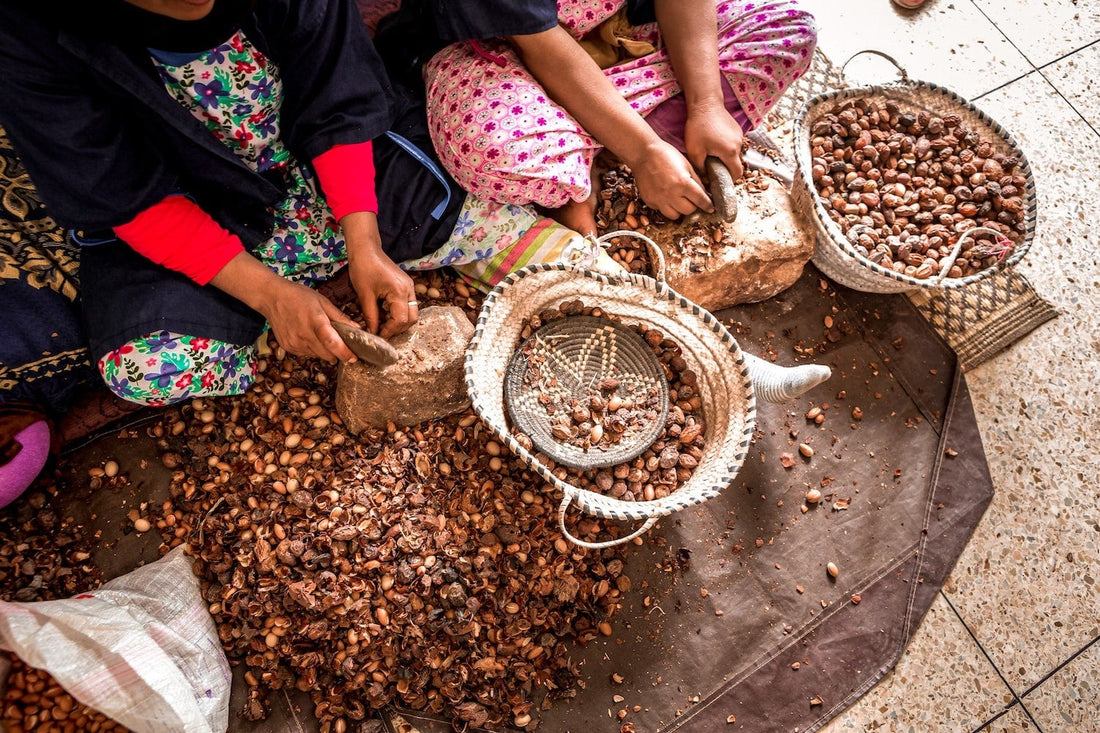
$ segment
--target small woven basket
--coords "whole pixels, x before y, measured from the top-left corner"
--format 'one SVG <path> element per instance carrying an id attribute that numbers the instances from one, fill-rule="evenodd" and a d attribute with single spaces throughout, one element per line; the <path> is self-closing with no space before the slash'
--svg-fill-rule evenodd
<path id="1" fill-rule="evenodd" d="M 660 518 L 715 497 L 731 484 L 745 459 L 755 423 L 756 401 L 745 358 L 732 334 L 711 314 L 679 294 L 662 281 L 643 275 L 609 275 L 565 263 L 531 265 L 509 275 L 487 295 L 465 358 L 466 385 L 474 409 L 501 442 L 542 478 L 564 493 L 559 510 L 559 526 L 565 536 L 582 547 L 599 548 L 627 542 L 645 532 Z M 650 501 L 624 501 L 584 489 L 560 479 L 510 434 L 503 384 L 526 317 L 576 298 L 624 321 L 658 329 L 681 346 L 683 359 L 696 374 L 706 422 L 706 448 L 690 480 L 668 496 Z M 574 501 L 580 510 L 599 517 L 621 520 L 645 520 L 644 524 L 626 537 L 593 544 L 574 537 L 565 526 L 565 512 Z"/>
<path id="2" fill-rule="evenodd" d="M 817 244 L 812 262 L 827 276 L 837 282 L 857 290 L 882 293 L 895 293 L 924 289 L 937 290 L 963 287 L 991 276 L 1001 270 L 1012 267 L 1024 257 L 1034 239 L 1037 219 L 1037 201 L 1032 171 L 1025 155 L 1013 137 L 999 124 L 971 103 L 954 92 L 936 84 L 911 79 L 892 57 L 877 51 L 861 51 L 885 57 L 900 70 L 900 80 L 891 83 L 836 90 L 817 95 L 806 102 L 795 121 L 793 136 L 797 169 L 792 192 L 795 208 L 814 225 Z M 894 100 L 900 107 L 913 112 L 925 111 L 939 115 L 958 114 L 968 129 L 976 131 L 993 145 L 996 152 L 1017 157 L 1020 162 L 1014 172 L 1025 178 L 1025 229 L 1022 239 L 1005 258 L 993 266 L 962 278 L 946 278 L 946 270 L 938 276 L 925 279 L 914 278 L 873 262 L 856 249 L 825 210 L 812 179 L 811 131 L 816 123 L 839 104 L 851 99 Z M 958 238 L 953 251 L 957 254 L 968 237 L 980 233 L 997 233 L 981 226 Z"/>
<path id="3" fill-rule="evenodd" d="M 654 353 L 636 332 L 609 319 L 589 316 L 572 316 L 544 325 L 515 351 L 506 374 L 504 393 L 509 415 L 514 425 L 530 437 L 537 448 L 558 463 L 583 470 L 605 467 L 629 461 L 641 454 L 654 442 L 664 427 L 668 412 L 669 386 L 662 366 Z M 623 394 L 655 395 L 658 407 L 654 419 L 624 432 L 621 441 L 586 447 L 560 441 L 552 435 L 553 417 L 539 399 L 552 393 L 559 407 L 577 399 L 586 406 L 591 396 L 600 396 L 599 384 L 606 378 L 618 379 Z M 532 373 L 538 374 L 537 380 L 529 378 Z"/>

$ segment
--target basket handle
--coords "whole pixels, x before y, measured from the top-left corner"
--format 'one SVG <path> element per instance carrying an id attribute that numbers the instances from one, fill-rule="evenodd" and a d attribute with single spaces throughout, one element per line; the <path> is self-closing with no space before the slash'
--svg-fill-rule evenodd
<path id="1" fill-rule="evenodd" d="M 890 62 L 899 72 L 901 81 L 905 82 L 909 80 L 908 72 L 901 66 L 899 62 L 887 53 L 874 49 L 864 49 L 850 56 L 840 67 L 840 73 L 842 77 L 848 64 L 857 57 L 864 54 L 871 54 L 879 56 Z"/>
<path id="2" fill-rule="evenodd" d="M 981 226 L 977 226 L 963 232 L 957 240 L 949 256 L 952 262 L 957 258 L 967 240 L 975 234 L 982 233 L 991 234 L 998 238 L 1005 237 L 1002 233 L 992 228 Z M 873 227 L 863 224 L 856 224 L 850 228 L 848 234 L 843 241 L 851 247 L 850 254 L 864 261 L 869 261 L 866 257 L 854 249 L 854 244 L 851 240 L 852 236 L 858 236 L 859 232 L 866 230 L 875 231 Z M 950 272 L 950 268 L 941 268 L 940 272 L 934 277 L 927 280 L 937 286 L 940 285 Z"/>
<path id="3" fill-rule="evenodd" d="M 609 246 L 610 240 L 620 236 L 631 236 L 643 240 L 646 244 L 651 257 L 656 261 L 657 267 L 653 278 L 661 282 L 665 282 L 666 270 L 666 264 L 664 255 L 660 248 L 653 240 L 639 232 L 631 230 L 617 230 L 603 235 L 595 239 L 598 245 L 605 248 Z"/>
<path id="4" fill-rule="evenodd" d="M 963 232 L 957 240 L 950 255 L 950 258 L 952 262 L 956 259 L 967 239 L 978 233 L 992 234 L 997 239 L 1004 238 L 1004 235 L 999 231 L 989 227 L 977 226 Z M 941 268 L 941 272 L 937 276 L 934 281 L 938 286 L 945 278 L 951 268 Z"/>
<path id="5" fill-rule="evenodd" d="M 631 541 L 647 531 L 658 521 L 659 517 L 651 517 L 646 520 L 641 527 L 628 535 L 617 539 L 595 543 L 582 540 L 572 535 L 565 526 L 565 513 L 576 495 L 572 493 L 566 493 L 559 507 L 558 516 L 560 530 L 567 539 L 579 546 L 589 549 L 602 549 L 622 544 Z"/>

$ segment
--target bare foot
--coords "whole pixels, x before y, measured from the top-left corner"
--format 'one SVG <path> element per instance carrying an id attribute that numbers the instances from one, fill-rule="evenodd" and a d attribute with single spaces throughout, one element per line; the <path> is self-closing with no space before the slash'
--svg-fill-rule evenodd
<path id="1" fill-rule="evenodd" d="M 595 216 L 597 200 L 595 189 L 587 200 L 582 202 L 571 201 L 563 206 L 555 209 L 544 209 L 543 213 L 569 229 L 578 232 L 583 236 L 596 236 L 597 230 Z"/>

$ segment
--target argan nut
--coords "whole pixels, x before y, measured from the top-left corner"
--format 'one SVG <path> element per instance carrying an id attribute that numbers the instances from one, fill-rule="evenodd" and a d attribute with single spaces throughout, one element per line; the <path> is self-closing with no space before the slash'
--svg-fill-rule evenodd
<path id="1" fill-rule="evenodd" d="M 819 502 L 822 497 L 822 493 L 819 489 L 815 488 L 811 488 L 806 492 L 805 497 L 806 502 L 810 504 L 815 504 Z"/>
<path id="2" fill-rule="evenodd" d="M 813 448 L 809 445 L 805 443 L 799 443 L 798 449 L 801 455 L 808 458 L 813 456 L 815 452 Z"/>
<path id="3" fill-rule="evenodd" d="M 141 533 L 148 532 L 151 528 L 151 524 L 146 518 L 140 518 L 135 520 L 133 524 L 135 531 Z"/>
<path id="4" fill-rule="evenodd" d="M 837 578 L 839 575 L 839 569 L 837 565 L 832 562 L 827 563 L 827 571 L 829 575 L 833 578 Z"/>
<path id="5" fill-rule="evenodd" d="M 113 477 L 117 475 L 119 470 L 119 466 L 117 462 L 113 460 L 110 460 L 105 463 L 104 468 L 104 474 L 108 477 Z"/>
<path id="6" fill-rule="evenodd" d="M 851 411 L 851 415 L 854 420 L 861 420 L 863 416 L 863 412 L 861 408 L 857 406 L 854 406 Z"/>

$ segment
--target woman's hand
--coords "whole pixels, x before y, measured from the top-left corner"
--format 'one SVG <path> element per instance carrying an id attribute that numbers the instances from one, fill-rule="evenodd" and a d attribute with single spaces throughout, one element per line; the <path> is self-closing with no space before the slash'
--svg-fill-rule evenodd
<path id="1" fill-rule="evenodd" d="M 703 170 L 705 158 L 710 155 L 721 159 L 730 172 L 734 180 L 740 179 L 744 173 L 741 157 L 743 132 L 739 124 L 721 103 L 701 108 L 689 108 L 684 131 L 684 139 L 688 158 L 697 169 Z"/>
<path id="2" fill-rule="evenodd" d="M 355 324 L 325 297 L 306 286 L 286 280 L 273 272 L 251 254 L 242 251 L 221 269 L 210 282 L 216 287 L 241 301 L 261 314 L 266 318 L 281 346 L 291 353 L 302 356 L 312 356 L 331 361 L 335 359 L 355 361 L 355 357 L 332 327 L 329 319 Z"/>
<path id="3" fill-rule="evenodd" d="M 640 157 L 626 162 L 634 175 L 639 195 L 648 206 L 659 211 L 668 218 L 675 219 L 701 209 L 709 213 L 713 211 L 713 205 L 691 163 L 677 149 L 658 139 L 645 148 Z"/>
<path id="4" fill-rule="evenodd" d="M 279 284 L 269 292 L 270 298 L 259 310 L 267 319 L 279 344 L 289 352 L 301 356 L 314 356 L 331 362 L 336 359 L 353 363 L 357 359 L 330 324 L 331 319 L 355 326 L 354 322 L 326 297 L 304 285 L 279 278 Z"/>
<path id="5" fill-rule="evenodd" d="M 358 296 L 368 330 L 388 339 L 407 330 L 418 320 L 418 308 L 412 279 L 379 249 L 378 254 L 362 253 L 354 259 L 349 260 L 351 282 Z M 384 311 L 385 317 L 379 324 Z"/>
<path id="6" fill-rule="evenodd" d="M 414 284 L 410 276 L 398 267 L 382 250 L 375 214 L 368 212 L 356 212 L 345 216 L 341 221 L 347 247 L 351 283 L 357 294 L 368 330 L 388 339 L 407 330 L 417 321 L 418 313 Z"/>

